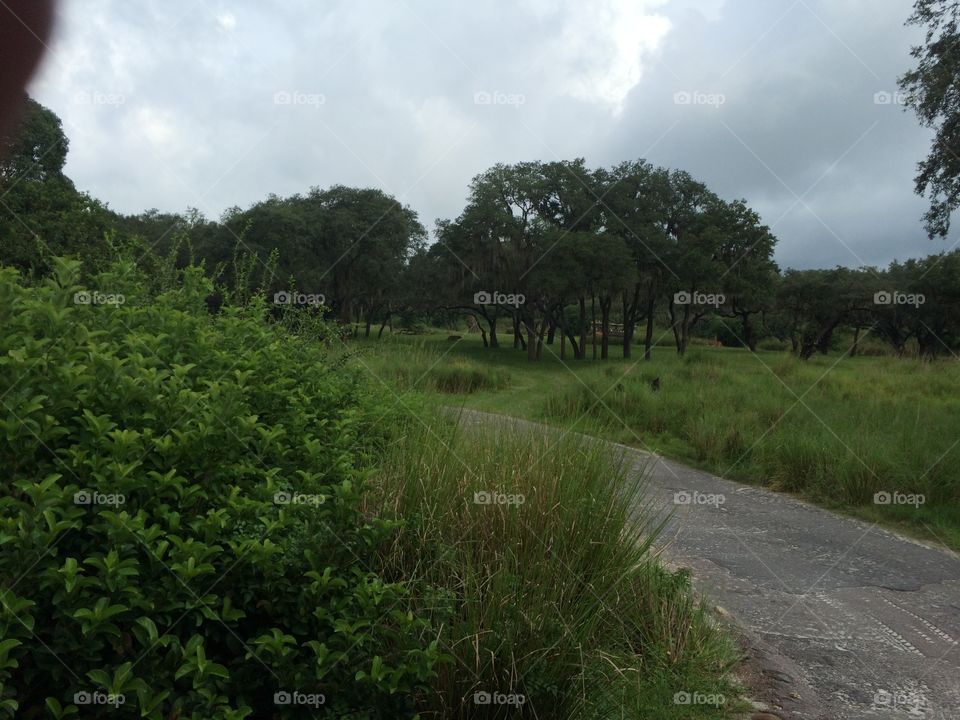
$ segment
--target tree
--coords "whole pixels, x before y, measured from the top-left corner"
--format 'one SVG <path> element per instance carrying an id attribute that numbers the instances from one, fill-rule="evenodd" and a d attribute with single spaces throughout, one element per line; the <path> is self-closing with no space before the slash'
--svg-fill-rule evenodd
<path id="1" fill-rule="evenodd" d="M 53 112 L 31 99 L 27 99 L 20 124 L 0 140 L 0 261 L 32 275 L 46 274 L 51 268 L 51 257 L 62 255 L 75 255 L 84 260 L 86 270 L 91 271 L 103 262 L 108 250 L 103 236 L 112 226 L 111 215 L 105 205 L 76 189 L 72 181 L 63 174 L 69 143 L 63 132 L 61 121 Z"/>
<path id="2" fill-rule="evenodd" d="M 334 186 L 327 190 L 312 188 L 308 194 L 282 198 L 274 195 L 246 210 L 233 209 L 226 214 L 217 233 L 207 233 L 197 252 L 211 263 L 230 263 L 235 248 L 239 247 L 250 254 L 260 266 L 265 266 L 271 253 L 279 250 L 279 268 L 265 288 L 272 291 L 286 289 L 292 277 L 298 291 L 307 294 L 322 294 L 341 322 L 348 325 L 356 319 L 363 319 L 369 329 L 371 323 L 386 312 L 389 297 L 399 292 L 399 278 L 410 258 L 423 243 L 426 233 L 414 211 L 379 190 Z"/>
<path id="3" fill-rule="evenodd" d="M 916 182 L 916 194 L 929 196 L 930 208 L 924 216 L 925 226 L 930 237 L 948 235 L 951 213 L 960 206 L 960 157 L 957 150 L 960 146 L 960 26 L 960 4 L 955 0 L 916 0 L 913 13 L 907 21 L 909 25 L 926 26 L 925 44 L 912 48 L 911 55 L 917 62 L 915 67 L 900 78 L 900 86 L 905 95 L 906 104 L 915 111 L 922 125 L 935 131 L 929 154 L 920 164 Z"/>
<path id="4" fill-rule="evenodd" d="M 636 272 L 633 286 L 622 291 L 623 343 L 623 356 L 630 359 L 635 328 L 642 319 L 647 318 L 647 332 L 645 340 L 645 359 L 651 359 L 653 320 L 663 267 L 662 256 L 666 253 L 669 240 L 664 211 L 669 201 L 669 173 L 662 169 L 656 169 L 644 160 L 623 163 L 601 174 L 603 224 L 606 231 L 622 237 L 631 251 Z"/>
<path id="5" fill-rule="evenodd" d="M 721 222 L 723 235 L 717 258 L 725 268 L 720 282 L 725 299 L 725 314 L 740 321 L 740 342 L 752 352 L 756 351 L 758 337 L 753 317 L 766 311 L 772 306 L 774 285 L 778 269 L 772 258 L 776 239 L 767 226 L 762 224 L 758 214 L 747 206 L 745 200 L 738 200 L 724 205 L 724 217 Z"/>
<path id="6" fill-rule="evenodd" d="M 842 325 L 858 314 L 873 307 L 874 298 L 871 293 L 874 283 L 875 273 L 868 269 L 858 270 L 842 267 L 829 270 L 787 270 L 778 291 L 778 306 L 790 317 L 789 326 L 792 347 L 801 359 L 807 360 L 817 352 L 825 354 L 829 351 L 834 332 Z"/>
<path id="7" fill-rule="evenodd" d="M 714 296 L 714 300 L 720 300 L 724 266 L 720 259 L 721 249 L 726 236 L 727 206 L 702 183 L 698 182 L 685 172 L 676 171 L 669 174 L 666 201 L 662 217 L 668 242 L 662 257 L 664 269 L 664 290 L 668 298 L 668 308 L 678 354 L 683 355 L 688 345 L 693 326 L 711 312 L 710 300 L 700 300 L 705 296 Z"/>

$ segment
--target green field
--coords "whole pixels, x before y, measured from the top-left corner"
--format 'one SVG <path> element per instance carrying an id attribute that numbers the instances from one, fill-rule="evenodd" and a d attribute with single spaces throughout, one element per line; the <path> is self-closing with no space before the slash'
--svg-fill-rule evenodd
<path id="1" fill-rule="evenodd" d="M 681 359 L 668 347 L 656 347 L 651 361 L 623 358 L 619 347 L 612 347 L 610 361 L 559 359 L 559 346 L 545 346 L 541 362 L 529 363 L 523 352 L 507 347 L 486 349 L 474 334 L 455 342 L 446 331 L 419 336 L 401 335 L 353 341 L 359 350 L 356 361 L 399 394 L 425 395 L 438 402 L 546 422 L 665 455 L 728 478 L 768 486 L 954 548 L 960 548 L 960 470 L 956 461 L 960 436 L 960 368 L 952 361 L 929 363 L 885 357 L 816 356 L 805 363 L 781 351 L 752 353 L 737 349 L 695 347 Z M 876 493 L 889 493 L 894 503 L 875 503 Z M 661 389 L 655 393 L 650 382 L 659 376 Z"/>

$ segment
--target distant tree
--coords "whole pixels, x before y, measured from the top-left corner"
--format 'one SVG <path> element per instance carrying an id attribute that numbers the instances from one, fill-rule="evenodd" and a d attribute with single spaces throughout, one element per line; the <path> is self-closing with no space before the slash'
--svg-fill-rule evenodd
<path id="1" fill-rule="evenodd" d="M 884 276 L 886 282 L 873 308 L 880 331 L 888 339 L 899 354 L 903 354 L 909 341 L 915 341 L 918 355 L 925 359 L 932 359 L 941 354 L 953 354 L 960 344 L 960 250 L 900 262 L 893 262 Z"/>
<path id="2" fill-rule="evenodd" d="M 916 178 L 916 193 L 929 196 L 930 208 L 923 218 L 929 236 L 946 236 L 949 231 L 951 213 L 960 206 L 960 62 L 960 3 L 955 0 L 916 0 L 913 13 L 906 23 L 926 27 L 925 44 L 912 48 L 911 55 L 917 62 L 916 67 L 901 77 L 900 86 L 905 95 L 907 105 L 914 109 L 922 125 L 935 131 L 929 154 L 919 165 L 919 172 Z"/>
<path id="3" fill-rule="evenodd" d="M 299 293 L 322 294 L 341 322 L 347 324 L 360 319 L 368 328 L 387 311 L 388 298 L 399 293 L 400 276 L 413 253 L 424 243 L 426 233 L 414 212 L 380 190 L 335 186 L 325 190 L 314 188 L 307 194 L 283 198 L 273 195 L 246 210 L 235 208 L 227 212 L 215 232 L 204 231 L 204 238 L 198 242 L 197 252 L 210 263 L 230 265 L 235 249 L 243 249 L 263 270 L 271 253 L 278 251 L 279 259 L 275 277 L 266 287 L 273 291 L 288 288 L 291 277 Z"/>
<path id="4" fill-rule="evenodd" d="M 653 318 L 660 290 L 661 276 L 665 270 L 662 258 L 668 251 L 670 236 L 665 211 L 670 201 L 670 177 L 667 171 L 655 168 L 643 159 L 621 164 L 601 174 L 603 224 L 605 231 L 622 237 L 632 254 L 635 269 L 633 286 L 624 290 L 621 299 L 623 326 L 623 356 L 630 359 L 636 326 L 642 320 L 647 319 L 647 331 L 645 339 L 645 359 L 651 359 Z"/>
<path id="5" fill-rule="evenodd" d="M 728 207 L 703 184 L 684 172 L 677 171 L 670 174 L 666 205 L 663 211 L 664 224 L 668 239 L 666 250 L 662 256 L 664 281 L 662 290 L 667 296 L 670 319 L 678 355 L 683 355 L 688 347 L 693 326 L 716 308 L 696 300 L 703 295 L 722 296 L 722 284 L 725 268 L 720 258 L 727 231 Z"/>
<path id="6" fill-rule="evenodd" d="M 874 300 L 871 290 L 874 286 L 875 274 L 868 270 L 857 270 L 841 267 L 828 270 L 787 270 L 779 286 L 777 301 L 780 311 L 789 316 L 789 330 L 792 347 L 802 360 L 810 359 L 816 352 L 825 354 L 829 351 L 834 334 L 838 328 L 856 314 L 872 308 Z"/>
<path id="7" fill-rule="evenodd" d="M 75 255 L 83 260 L 89 272 L 102 263 L 108 251 L 103 235 L 112 228 L 111 214 L 103 204 L 76 189 L 73 183 L 63 172 L 69 145 L 60 120 L 53 112 L 31 99 L 27 99 L 20 123 L 0 139 L 0 261 L 33 275 L 42 275 L 50 270 L 50 259 L 57 255 Z"/>
<path id="8" fill-rule="evenodd" d="M 60 118 L 52 111 L 30 98 L 26 98 L 19 125 L 14 125 L 6 135 L 0 137 L 0 182 L 11 184 L 17 180 L 40 180 L 62 176 L 70 143 L 64 134 Z"/>
<path id="9" fill-rule="evenodd" d="M 768 227 L 762 224 L 758 214 L 747 206 L 745 200 L 738 200 L 725 205 L 721 224 L 722 236 L 717 258 L 724 269 L 720 281 L 725 300 L 724 309 L 721 313 L 740 320 L 739 341 L 752 352 L 756 351 L 758 335 L 754 318 L 771 309 L 773 303 L 775 282 L 778 270 L 773 258 L 776 239 Z"/>

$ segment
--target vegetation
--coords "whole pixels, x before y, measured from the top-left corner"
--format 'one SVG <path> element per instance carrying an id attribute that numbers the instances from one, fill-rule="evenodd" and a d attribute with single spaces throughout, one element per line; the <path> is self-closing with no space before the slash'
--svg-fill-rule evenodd
<path id="1" fill-rule="evenodd" d="M 924 218 L 929 236 L 946 236 L 950 228 L 951 215 L 960 205 L 960 162 L 954 150 L 960 140 L 960 94 L 958 84 L 960 73 L 960 4 L 947 0 L 916 0 L 908 24 L 924 27 L 926 31 L 924 44 L 913 48 L 911 54 L 917 64 L 900 79 L 905 104 L 914 110 L 923 126 L 935 130 L 929 154 L 919 165 L 916 186 L 917 194 L 930 196 L 930 208 Z"/>
<path id="2" fill-rule="evenodd" d="M 498 165 L 473 178 L 464 210 L 456 219 L 437 221 L 435 244 L 426 246 L 426 232 L 415 212 L 381 191 L 338 186 L 283 198 L 272 196 L 246 210 L 231 208 L 215 223 L 193 210 L 181 215 L 153 212 L 121 217 L 75 189 L 62 172 L 68 143 L 54 114 L 32 102 L 21 133 L 4 142 L 8 159 L 0 167 L 0 184 L 11 212 L 1 229 L 9 239 L 0 249 L 0 261 L 38 277 L 48 273 L 52 256 L 69 252 L 82 258 L 88 271 L 103 266 L 105 233 L 124 241 L 139 236 L 146 255 L 166 256 L 175 248 L 179 268 L 200 260 L 236 295 L 247 296 L 259 287 L 266 296 L 325 306 L 324 315 L 358 334 L 382 336 L 386 328 L 447 325 L 466 318 L 492 349 L 501 346 L 504 335 L 531 360 L 542 359 L 544 343 L 560 337 L 560 354 L 580 360 L 590 357 L 608 358 L 614 344 L 629 358 L 641 332 L 645 359 L 652 357 L 656 327 L 667 329 L 680 356 L 697 336 L 752 350 L 774 342 L 803 359 L 835 349 L 856 354 L 865 333 L 884 339 L 893 354 L 931 359 L 960 351 L 960 249 L 878 268 L 780 270 L 772 260 L 776 238 L 744 200 L 726 201 L 685 172 L 655 167 L 642 160 L 591 170 L 582 160 Z M 854 335 L 848 346 L 838 348 L 832 341 L 837 333 Z M 213 306 L 225 300 L 219 293 L 209 299 Z"/>
<path id="3" fill-rule="evenodd" d="M 395 337 L 388 342 L 368 343 L 361 362 L 376 375 L 387 379 L 413 355 L 437 368 L 465 361 L 484 365 L 490 374 L 509 373 L 509 385 L 457 397 L 455 402 L 466 407 L 541 421 L 667 455 L 723 476 L 800 494 L 820 503 L 960 549 L 960 473 L 952 459 L 959 428 L 954 388 L 960 380 L 960 368 L 954 363 L 915 364 L 884 356 L 840 360 L 816 357 L 805 363 L 781 352 L 695 347 L 682 359 L 671 353 L 658 353 L 650 364 L 616 357 L 608 364 L 563 362 L 548 344 L 541 364 L 528 367 L 522 355 L 506 350 L 491 353 L 474 334 L 454 344 L 441 333 L 417 338 Z M 923 495 L 922 504 L 874 504 L 875 493 Z M 864 349 L 878 353 L 884 345 L 863 340 Z M 446 406 L 454 401 L 441 395 L 435 399 Z M 430 394 L 428 385 L 421 383 L 415 387 Z M 659 377 L 658 391 L 650 386 Z"/>
<path id="4" fill-rule="evenodd" d="M 279 282 L 290 261 L 240 240 L 228 256 L 204 255 L 213 225 L 195 214 L 172 220 L 158 245 L 128 228 L 170 220 L 156 212 L 125 220 L 98 206 L 107 227 L 65 225 L 80 234 L 47 245 L 42 213 L 32 241 L 4 246 L 11 266 L 0 268 L 0 418 L 4 439 L 0 456 L 9 476 L 0 491 L 0 715 L 67 718 L 109 711 L 118 718 L 285 718 L 317 713 L 342 718 L 514 717 L 605 718 L 612 714 L 654 718 L 724 718 L 738 709 L 737 689 L 728 675 L 738 656 L 726 634 L 695 599 L 686 574 L 667 572 L 650 552 L 659 525 L 645 507 L 641 483 L 593 446 L 567 441 L 547 452 L 547 441 L 459 433 L 418 402 L 411 408 L 372 384 L 321 296 L 295 303 L 297 277 Z M 406 270 L 401 258 L 420 233 L 414 216 L 383 194 L 338 188 L 289 203 L 269 201 L 250 215 L 316 212 L 320 230 L 310 249 L 338 240 L 347 265 L 332 285 L 346 316 L 380 301 L 364 290 L 379 272 Z M 470 359 L 443 363 L 416 357 L 392 377 L 400 388 L 428 386 L 448 397 L 506 388 L 511 376 Z M 33 172 L 28 156 L 43 157 L 44 137 L 63 137 L 48 111 L 34 107 L 38 141 L 22 142 L 5 187 L 61 200 L 72 192 L 58 159 L 44 172 Z M 395 245 L 380 255 L 386 234 L 366 248 L 364 216 L 381 211 Z M 524 495 L 522 506 L 477 500 L 484 488 Z M 692 708 L 673 701 L 683 691 L 715 700 Z M 53 248 L 74 250 L 72 259 L 53 255 Z M 450 461 L 470 454 L 468 468 Z M 253 235 L 250 221 L 236 235 Z"/>
<path id="5" fill-rule="evenodd" d="M 378 576 L 373 549 L 391 529 L 391 524 L 361 514 L 362 487 L 378 442 L 369 399 L 356 374 L 337 366 L 315 336 L 265 324 L 263 302 L 228 310 L 211 322 L 204 301 L 212 287 L 198 268 L 188 268 L 178 287 L 150 298 L 134 264 L 120 263 L 85 289 L 79 281 L 77 263 L 61 262 L 54 276 L 37 287 L 24 287 L 9 269 L 0 278 L 4 331 L 1 350 L 4 442 L 0 448 L 8 476 L 2 492 L 2 556 L 3 706 L 26 718 L 47 707 L 55 718 L 73 715 L 85 693 L 127 698 L 130 716 L 211 718 L 297 716 L 275 705 L 276 693 L 322 694 L 330 711 L 353 717 L 394 717 L 412 708 L 412 694 L 426 688 L 441 655 L 427 623 L 407 611 L 410 589 Z"/>
<path id="6" fill-rule="evenodd" d="M 431 608 L 455 598 L 455 611 L 444 619 L 452 663 L 443 666 L 424 707 L 424 717 L 678 718 L 725 717 L 738 706 L 727 674 L 738 655 L 700 606 L 692 602 L 688 575 L 667 573 L 649 553 L 658 520 L 644 511 L 644 486 L 600 446 L 545 436 L 518 436 L 508 427 L 459 432 L 446 423 L 408 420 L 399 441 L 386 456 L 369 502 L 377 515 L 408 519 L 384 552 L 384 563 L 398 577 L 411 578 L 435 589 L 420 601 L 419 613 L 430 617 Z M 674 704 L 673 695 L 683 691 L 723 697 L 724 703 L 694 707 Z M 523 697 L 519 704 L 476 704 L 496 693 Z"/>
<path id="7" fill-rule="evenodd" d="M 68 144 L 56 115 L 32 101 L 18 134 L 0 138 L 0 190 L 6 206 L 0 251 L 0 409 L 8 480 L 0 493 L 0 712 L 25 717 L 80 717 L 88 704 L 111 704 L 119 716 L 159 718 L 296 717 L 308 709 L 346 718 L 442 717 L 723 718 L 737 710 L 733 645 L 694 597 L 687 574 L 667 572 L 650 552 L 661 518 L 650 515 L 640 483 L 590 441 L 459 429 L 430 404 L 470 406 L 529 417 L 673 455 L 726 476 L 761 482 L 960 547 L 960 480 L 953 468 L 955 365 L 933 361 L 960 348 L 960 250 L 874 269 L 780 270 L 772 260 L 776 239 L 744 200 L 724 200 L 690 175 L 637 160 L 595 170 L 579 160 L 498 165 L 474 177 L 461 215 L 438 222 L 433 246 L 415 212 L 379 190 L 336 186 L 229 210 L 216 222 L 196 211 L 121 216 L 78 190 L 63 173 Z M 877 505 L 876 493 L 907 493 L 921 503 Z M 679 691 L 719 698 L 693 707 L 672 702 Z M 417 338 L 428 325 L 449 328 L 440 336 Z"/>

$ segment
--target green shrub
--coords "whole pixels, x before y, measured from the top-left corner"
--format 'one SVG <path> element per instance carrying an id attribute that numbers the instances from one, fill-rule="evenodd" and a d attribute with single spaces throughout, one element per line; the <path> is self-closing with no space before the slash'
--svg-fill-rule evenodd
<path id="1" fill-rule="evenodd" d="M 179 288 L 148 299 L 145 280 L 131 263 L 119 264 L 92 285 L 105 295 L 79 295 L 78 263 L 59 260 L 56 275 L 35 288 L 24 287 L 11 269 L 0 269 L 0 459 L 7 475 L 0 496 L 0 710 L 22 717 L 101 715 L 102 707 L 82 704 L 85 699 L 114 700 L 116 717 L 182 718 L 303 717 L 315 709 L 275 703 L 277 693 L 301 693 L 333 716 L 401 718 L 432 675 L 439 656 L 426 623 L 409 612 L 411 590 L 405 584 L 385 582 L 373 569 L 372 556 L 394 527 L 361 512 L 361 495 L 378 435 L 365 388 L 352 373 L 335 366 L 315 344 L 268 323 L 261 303 L 209 317 L 203 301 L 213 287 L 198 268 L 186 269 Z M 99 304 L 123 294 L 124 304 Z"/>

